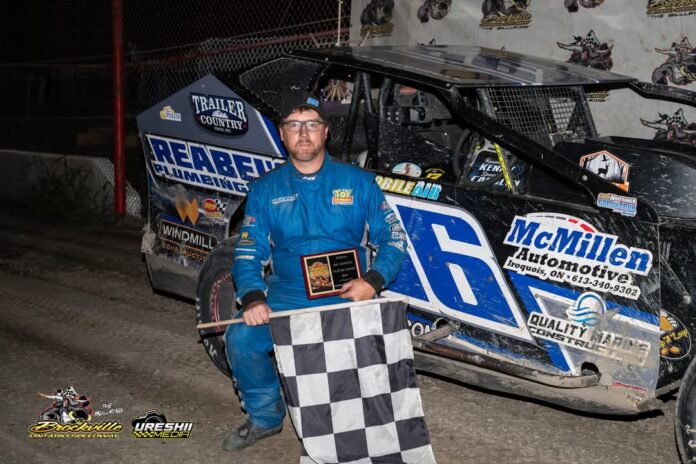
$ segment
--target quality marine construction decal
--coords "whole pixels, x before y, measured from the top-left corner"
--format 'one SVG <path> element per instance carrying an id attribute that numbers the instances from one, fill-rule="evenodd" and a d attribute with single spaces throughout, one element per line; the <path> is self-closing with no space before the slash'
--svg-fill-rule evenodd
<path id="1" fill-rule="evenodd" d="M 507 259 L 503 267 L 523 275 L 529 275 L 548 280 L 570 284 L 635 300 L 640 297 L 640 289 L 633 283 L 634 275 L 646 275 L 652 267 L 653 254 L 648 250 L 630 247 L 619 243 L 617 236 L 599 232 L 591 225 L 577 218 L 562 214 L 532 213 L 525 216 L 516 216 L 504 240 L 505 244 L 517 247 L 517 251 Z"/>
<path id="2" fill-rule="evenodd" d="M 99 423 L 91 423 L 94 412 L 91 405 L 91 399 L 84 395 L 78 394 L 72 386 L 65 389 L 57 390 L 54 395 L 39 394 L 43 397 L 53 401 L 51 405 L 41 411 L 36 422 L 29 430 L 29 438 L 118 438 L 124 426 L 116 421 L 103 421 Z"/>

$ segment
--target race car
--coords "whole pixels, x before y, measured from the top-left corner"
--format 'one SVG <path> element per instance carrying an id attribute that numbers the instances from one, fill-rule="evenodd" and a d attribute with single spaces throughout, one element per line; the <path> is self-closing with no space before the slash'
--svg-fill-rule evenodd
<path id="1" fill-rule="evenodd" d="M 696 94 L 595 69 L 505 51 L 463 46 L 417 46 L 409 47 L 343 47 L 298 51 L 237 74 L 217 73 L 203 77 L 137 116 L 146 161 L 149 187 L 149 218 L 142 247 L 154 288 L 195 299 L 198 323 L 226 320 L 238 313 L 231 267 L 248 184 L 287 159 L 277 131 L 282 96 L 290 90 L 309 90 L 321 96 L 330 128 L 329 151 L 335 158 L 369 169 L 409 235 L 406 261 L 396 280 L 381 294 L 409 298 L 409 319 L 418 369 L 489 389 L 537 399 L 581 411 L 603 414 L 635 414 L 661 407 L 661 397 L 678 389 L 676 436 L 685 462 L 695 456 L 688 444 L 696 425 L 694 348 L 691 335 L 696 325 L 696 182 L 696 148 L 685 143 L 598 135 L 586 93 L 627 88 L 639 96 L 696 106 Z M 224 326 L 199 331 L 211 360 L 224 374 L 231 375 L 225 355 Z"/>

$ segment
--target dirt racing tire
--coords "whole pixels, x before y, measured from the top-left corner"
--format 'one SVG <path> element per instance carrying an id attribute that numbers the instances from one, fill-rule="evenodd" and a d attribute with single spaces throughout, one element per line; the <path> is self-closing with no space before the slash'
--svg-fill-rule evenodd
<path id="1" fill-rule="evenodd" d="M 199 275 L 196 298 L 196 316 L 197 324 L 231 319 L 237 311 L 236 294 L 231 269 L 233 262 L 233 248 L 231 244 L 235 241 L 231 239 L 214 250 L 208 257 Z M 227 376 L 231 377 L 230 367 L 227 360 L 225 346 L 225 334 L 226 326 L 220 326 L 207 329 L 198 330 L 201 340 L 207 353 L 217 368 Z"/>
<path id="2" fill-rule="evenodd" d="M 683 463 L 687 463 L 696 462 L 696 356 L 690 363 L 682 379 L 676 402 L 675 429 L 678 448 L 681 459 Z"/>

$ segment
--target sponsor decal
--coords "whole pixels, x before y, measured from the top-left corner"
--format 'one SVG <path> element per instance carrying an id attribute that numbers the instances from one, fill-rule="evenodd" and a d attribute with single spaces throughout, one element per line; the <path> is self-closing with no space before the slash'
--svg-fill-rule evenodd
<path id="1" fill-rule="evenodd" d="M 558 47 L 572 53 L 567 62 L 583 66 L 606 70 L 610 70 L 614 64 L 611 55 L 613 46 L 613 42 L 601 42 L 597 37 L 594 30 L 590 30 L 585 37 L 579 36 L 574 36 L 572 42 L 566 43 L 557 42 Z"/>
<path id="2" fill-rule="evenodd" d="M 242 222 L 242 226 L 245 227 L 253 227 L 257 219 L 253 216 L 247 215 L 245 215 Z"/>
<path id="3" fill-rule="evenodd" d="M 332 197 L 332 205 L 353 205 L 353 200 L 352 189 L 336 189 L 332 191 L 333 196 Z"/>
<path id="4" fill-rule="evenodd" d="M 632 364 L 643 365 L 649 354 L 651 344 L 646 341 L 603 330 L 598 330 L 588 326 L 537 312 L 531 312 L 528 321 L 528 328 L 533 336 L 554 342 L 580 350 Z"/>
<path id="5" fill-rule="evenodd" d="M 661 141 L 670 141 L 688 144 L 692 146 L 696 147 L 696 122 L 688 122 L 683 113 L 683 108 L 679 108 L 672 116 L 666 114 L 658 113 L 658 119 L 651 121 L 645 120 L 641 118 L 641 123 L 646 126 L 656 130 L 653 140 Z"/>
<path id="6" fill-rule="evenodd" d="M 296 193 L 288 196 L 284 196 L 275 198 L 270 201 L 274 205 L 282 204 L 285 203 L 294 202 L 297 198 L 299 194 Z"/>
<path id="7" fill-rule="evenodd" d="M 180 113 L 175 112 L 171 106 L 165 106 L 159 113 L 160 119 L 172 121 L 181 122 L 182 118 Z"/>
<path id="8" fill-rule="evenodd" d="M 245 231 L 241 233 L 239 238 L 238 245 L 247 246 L 254 246 L 255 244 L 255 240 L 251 237 L 247 231 Z"/>
<path id="9" fill-rule="evenodd" d="M 672 314 L 661 309 L 660 314 L 660 357 L 668 359 L 675 360 L 684 358 L 689 354 L 691 347 L 691 339 L 689 331 L 683 323 Z"/>
<path id="10" fill-rule="evenodd" d="M 609 96 L 609 91 L 595 91 L 591 92 L 586 92 L 586 97 L 589 103 L 590 102 L 596 102 L 601 103 L 606 102 Z"/>
<path id="11" fill-rule="evenodd" d="M 155 409 L 148 411 L 142 415 L 132 419 L 131 423 L 133 428 L 132 434 L 135 438 L 144 439 L 156 438 L 160 439 L 164 438 L 171 439 L 190 438 L 193 430 L 194 422 L 186 421 L 169 422 L 164 414 Z"/>
<path id="12" fill-rule="evenodd" d="M 122 424 L 116 421 L 104 421 L 97 423 L 92 422 L 94 412 L 91 406 L 91 398 L 77 393 L 73 386 L 63 389 L 58 389 L 54 395 L 39 395 L 52 401 L 51 405 L 47 407 L 40 413 L 36 423 L 29 428 L 29 438 L 118 438 L 123 428 Z"/>
<path id="13" fill-rule="evenodd" d="M 247 182 L 257 178 L 269 171 L 284 160 L 244 152 L 237 150 L 153 135 L 145 134 L 151 150 L 150 162 L 156 176 L 198 187 L 238 195 L 245 195 L 248 190 Z"/>
<path id="14" fill-rule="evenodd" d="M 517 247 L 517 251 L 507 259 L 503 267 L 523 275 L 530 275 L 546 280 L 556 281 L 636 300 L 640 295 L 640 290 L 633 282 L 633 275 L 647 275 L 652 267 L 653 254 L 648 250 L 631 247 L 619 243 L 617 236 L 600 232 L 591 225 L 577 218 L 562 214 L 532 213 L 525 216 L 516 216 L 504 240 L 505 244 Z"/>
<path id="15" fill-rule="evenodd" d="M 439 184 L 422 181 L 410 181 L 377 175 L 374 179 L 383 191 L 419 198 L 434 200 L 438 199 L 443 187 Z"/>
<path id="16" fill-rule="evenodd" d="M 593 292 L 585 292 L 577 299 L 575 305 L 566 309 L 566 315 L 570 321 L 577 323 L 583 324 L 589 327 L 593 327 L 603 316 L 606 311 L 606 306 L 603 299 L 597 294 Z"/>
<path id="17" fill-rule="evenodd" d="M 238 255 L 233 259 L 238 260 L 253 260 L 256 258 L 252 255 Z"/>
<path id="18" fill-rule="evenodd" d="M 405 162 L 397 164 L 392 170 L 393 175 L 394 174 L 417 178 L 421 176 L 421 172 L 422 172 L 421 168 L 417 165 L 412 163 Z"/>
<path id="19" fill-rule="evenodd" d="M 613 183 L 623 190 L 628 191 L 629 187 L 628 177 L 629 171 L 629 167 L 628 163 L 614 155 L 608 151 L 604 150 L 592 153 L 582 156 L 579 161 L 580 166 L 588 170 Z"/>
<path id="20" fill-rule="evenodd" d="M 433 180 L 437 180 L 441 178 L 445 173 L 446 172 L 442 169 L 438 168 L 430 168 L 425 171 L 425 178 L 428 179 Z"/>
<path id="21" fill-rule="evenodd" d="M 248 131 L 249 125 L 244 103 L 241 99 L 228 97 L 195 93 L 191 93 L 190 98 L 195 118 L 199 125 L 210 131 L 220 134 L 225 135 L 237 136 L 242 135 Z"/>
<path id="22" fill-rule="evenodd" d="M 692 83 L 696 81 L 696 48 L 692 47 L 689 41 L 688 37 L 683 37 L 680 42 L 673 42 L 670 48 L 665 49 L 655 48 L 655 51 L 666 56 L 666 60 L 653 71 L 652 78 L 652 83 L 668 85 L 671 82 L 676 85 L 684 86 Z M 692 13 L 696 12 L 696 0 L 694 0 L 694 10 Z"/>
<path id="23" fill-rule="evenodd" d="M 614 193 L 599 193 L 597 199 L 596 203 L 598 207 L 610 209 L 614 212 L 619 213 L 625 216 L 634 217 L 637 213 L 637 198 L 613 194 Z"/>
<path id="24" fill-rule="evenodd" d="M 417 15 L 421 23 L 427 23 L 431 17 L 434 20 L 440 20 L 446 16 L 450 11 L 452 0 L 425 0 L 418 10 Z"/>
<path id="25" fill-rule="evenodd" d="M 594 8 L 604 3 L 604 0 L 565 0 L 565 5 L 568 11 L 568 12 L 572 13 L 577 12 L 580 6 L 587 8 Z"/>
<path id="26" fill-rule="evenodd" d="M 183 223 L 188 219 L 191 224 L 195 225 L 199 217 L 198 203 L 196 198 L 190 201 L 186 198 L 182 198 L 175 201 L 175 206 L 180 218 Z"/>
<path id="27" fill-rule="evenodd" d="M 405 250 L 405 234 L 403 239 L 399 241 L 393 241 L 387 242 L 388 245 L 393 247 L 396 248 L 403 253 Z"/>
<path id="28" fill-rule="evenodd" d="M 528 28 L 532 20 L 532 16 L 527 10 L 532 0 L 509 0 L 505 1 L 495 0 L 484 0 L 482 4 L 483 17 L 479 25 L 483 29 L 489 30 L 494 28 L 498 30 L 503 29 L 509 29 Z"/>
<path id="29" fill-rule="evenodd" d="M 158 237 L 161 241 L 161 247 L 166 250 L 202 262 L 217 244 L 217 240 L 213 236 L 168 220 L 162 219 L 160 221 Z"/>
<path id="30" fill-rule="evenodd" d="M 412 336 L 417 337 L 423 335 L 432 331 L 438 328 L 440 324 L 447 323 L 447 320 L 443 318 L 438 318 L 433 321 L 420 317 L 409 312 L 407 315 L 407 322 Z"/>
<path id="31" fill-rule="evenodd" d="M 361 29 L 360 36 L 379 37 L 391 36 L 394 28 L 392 21 L 394 6 L 394 0 L 370 0 L 364 8 L 360 15 Z"/>
<path id="32" fill-rule="evenodd" d="M 220 199 L 205 199 L 203 203 L 203 208 L 205 216 L 212 219 L 223 219 L 225 211 L 228 203 Z"/>
<path id="33" fill-rule="evenodd" d="M 646 14 L 652 17 L 662 18 L 666 15 L 669 17 L 689 15 L 696 13 L 696 0 L 648 0 Z"/>
<path id="34" fill-rule="evenodd" d="M 627 390 L 623 395 L 630 400 L 635 406 L 644 401 L 647 396 L 647 389 L 637 386 L 616 381 L 612 381 L 612 387 L 616 387 L 621 388 Z"/>

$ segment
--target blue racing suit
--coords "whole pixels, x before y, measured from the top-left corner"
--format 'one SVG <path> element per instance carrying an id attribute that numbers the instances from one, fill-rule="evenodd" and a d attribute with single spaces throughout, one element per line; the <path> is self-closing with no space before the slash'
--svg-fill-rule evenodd
<path id="1" fill-rule="evenodd" d="M 272 311 L 277 311 L 348 302 L 337 296 L 308 300 L 306 291 L 300 257 L 304 255 L 357 248 L 363 278 L 378 291 L 395 279 L 405 257 L 406 237 L 398 219 L 386 201 L 372 174 L 357 167 L 334 160 L 327 154 L 319 171 L 310 175 L 301 174 L 289 161 L 250 184 L 244 218 L 234 253 L 233 274 L 239 300 L 243 308 L 255 301 L 266 300 Z M 282 422 L 286 409 L 280 395 L 280 385 L 270 356 L 273 346 L 268 325 L 254 326 L 235 324 L 228 327 L 226 334 L 227 356 L 244 406 L 252 423 L 263 428 L 275 427 Z M 366 270 L 368 251 L 366 244 L 367 240 L 378 250 L 370 268 Z M 271 262 L 272 274 L 264 279 L 264 265 Z"/>

